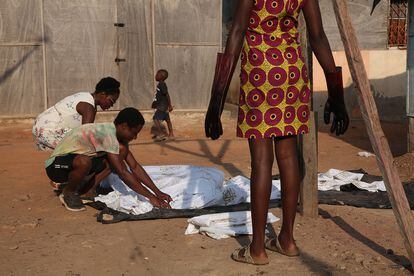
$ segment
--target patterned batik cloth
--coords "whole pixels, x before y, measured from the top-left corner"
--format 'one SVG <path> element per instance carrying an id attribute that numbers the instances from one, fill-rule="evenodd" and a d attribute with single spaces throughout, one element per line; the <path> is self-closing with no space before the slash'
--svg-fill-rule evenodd
<path id="1" fill-rule="evenodd" d="M 119 143 L 116 136 L 116 128 L 114 123 L 95 123 L 93 124 L 85 124 L 78 127 L 69 132 L 57 146 L 50 157 L 45 163 L 46 168 L 51 165 L 57 156 L 63 156 L 69 154 L 80 154 L 90 156 L 92 157 L 108 153 L 119 154 Z"/>
<path id="2" fill-rule="evenodd" d="M 311 93 L 308 83 L 308 75 L 301 49 L 297 27 L 299 12 L 303 7 L 306 0 L 255 0 L 254 7 L 250 15 L 250 20 L 241 55 L 241 72 L 240 77 L 241 81 L 237 133 L 237 137 L 252 138 L 267 138 L 308 133 L 309 107 Z"/>
<path id="3" fill-rule="evenodd" d="M 85 102 L 90 104 L 96 108 L 93 96 L 87 92 L 80 92 L 66 97 L 48 109 L 43 112 L 38 116 L 32 129 L 33 137 L 36 145 L 39 150 L 53 150 L 57 145 L 69 131 L 81 125 L 82 123 L 82 116 L 77 112 L 76 107 L 79 102 Z"/>

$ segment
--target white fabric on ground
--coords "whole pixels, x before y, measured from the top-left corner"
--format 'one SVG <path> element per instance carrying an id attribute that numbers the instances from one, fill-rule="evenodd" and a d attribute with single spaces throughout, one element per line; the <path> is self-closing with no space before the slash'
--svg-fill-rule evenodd
<path id="1" fill-rule="evenodd" d="M 199 233 L 205 234 L 215 239 L 219 239 L 226 238 L 233 236 L 245 234 L 252 234 L 252 228 L 251 211 L 240 211 L 238 212 L 230 212 L 214 214 L 211 214 L 194 217 L 188 220 L 189 224 L 185 232 L 186 235 L 194 234 Z M 274 223 L 280 219 L 269 212 L 268 214 L 267 221 L 269 223 Z"/>
<path id="2" fill-rule="evenodd" d="M 145 166 L 144 168 L 160 190 L 170 195 L 174 201 L 170 203 L 173 209 L 194 209 L 203 208 L 211 206 L 222 206 L 235 205 L 241 203 L 250 202 L 250 180 L 242 176 L 236 176 L 224 182 L 224 172 L 217 169 L 209 167 L 202 167 L 183 165 L 173 165 L 169 166 Z M 94 199 L 105 203 L 109 208 L 123 212 L 137 215 L 152 211 L 152 206 L 145 197 L 140 196 L 133 191 L 115 174 L 111 175 L 100 184 L 105 187 L 111 187 L 114 191 L 106 195 L 100 195 Z M 339 191 L 341 186 L 345 184 L 352 183 L 358 188 L 372 192 L 381 191 L 385 191 L 385 186 L 383 181 L 378 181 L 371 183 L 362 182 L 363 173 L 354 173 L 333 169 L 331 169 L 325 173 L 318 174 L 318 189 L 322 191 L 335 190 Z M 281 197 L 280 192 L 280 180 L 272 180 L 272 188 L 271 199 L 278 199 Z"/>
<path id="3" fill-rule="evenodd" d="M 340 186 L 351 183 L 360 189 L 365 190 L 372 192 L 382 191 L 386 191 L 384 181 L 377 181 L 370 183 L 360 181 L 364 174 L 360 173 L 354 173 L 335 169 L 331 169 L 326 172 L 318 174 L 318 190 L 323 191 L 333 190 L 340 191 Z"/>
<path id="4" fill-rule="evenodd" d="M 171 207 L 175 209 L 196 209 L 216 205 L 223 201 L 222 190 L 224 179 L 224 173 L 217 169 L 209 167 L 202 167 L 182 165 L 172 166 L 145 166 L 144 168 L 148 174 L 160 190 L 168 194 L 172 197 Z M 138 195 L 127 186 L 117 175 L 113 173 L 103 181 L 101 185 L 105 187 L 111 187 L 114 191 L 106 195 L 100 195 L 94 199 L 105 203 L 109 208 L 120 211 L 136 215 L 142 214 L 152 210 L 152 206 L 146 198 Z"/>

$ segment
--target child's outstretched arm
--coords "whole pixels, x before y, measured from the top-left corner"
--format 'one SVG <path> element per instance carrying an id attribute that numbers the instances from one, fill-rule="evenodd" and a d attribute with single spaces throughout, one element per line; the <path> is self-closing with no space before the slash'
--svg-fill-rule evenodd
<path id="1" fill-rule="evenodd" d="M 135 159 L 131 152 L 129 150 L 126 160 L 127 163 L 135 177 L 139 180 L 147 187 L 153 191 L 158 198 L 168 203 L 172 201 L 172 199 L 169 195 L 162 192 L 158 189 L 152 180 L 143 168 Z"/>
<path id="2" fill-rule="evenodd" d="M 153 194 L 145 187 L 141 183 L 136 177 L 135 175 L 130 173 L 122 159 L 121 161 L 118 154 L 107 153 L 108 162 L 122 180 L 126 183 L 126 185 L 139 194 L 147 198 L 153 206 L 163 208 L 171 208 L 170 205 Z"/>

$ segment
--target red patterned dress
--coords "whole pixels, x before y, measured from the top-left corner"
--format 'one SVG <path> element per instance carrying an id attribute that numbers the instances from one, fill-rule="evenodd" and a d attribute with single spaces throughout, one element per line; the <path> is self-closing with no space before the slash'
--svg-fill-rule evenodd
<path id="1" fill-rule="evenodd" d="M 250 20 L 241 55 L 241 85 L 237 132 L 237 137 L 252 138 L 267 138 L 308 133 L 309 107 L 311 93 L 308 83 L 308 75 L 301 49 L 297 27 L 299 13 L 307 0 L 255 0 L 254 7 L 250 15 Z"/>

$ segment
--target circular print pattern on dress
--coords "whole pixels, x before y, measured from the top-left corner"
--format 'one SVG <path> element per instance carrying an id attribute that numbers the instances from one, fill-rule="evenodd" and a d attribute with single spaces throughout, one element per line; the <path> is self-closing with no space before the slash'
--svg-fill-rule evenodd
<path id="1" fill-rule="evenodd" d="M 240 80 L 242 85 L 245 85 L 247 83 L 248 77 L 246 70 L 242 67 L 240 74 Z"/>
<path id="2" fill-rule="evenodd" d="M 271 85 L 275 86 L 279 86 L 283 85 L 286 81 L 287 79 L 287 75 L 286 71 L 282 68 L 278 67 L 274 67 L 269 71 L 268 80 Z"/>
<path id="3" fill-rule="evenodd" d="M 284 60 L 283 56 L 281 51 L 275 48 L 269 48 L 265 53 L 266 60 L 272 65 L 277 66 L 283 64 Z"/>
<path id="4" fill-rule="evenodd" d="M 289 32 L 295 25 L 295 20 L 292 18 L 288 16 L 285 17 L 280 19 L 280 23 L 279 23 L 281 31 L 284 32 Z"/>
<path id="5" fill-rule="evenodd" d="M 283 33 L 282 35 L 281 33 L 281 38 L 289 45 L 290 45 L 295 42 L 295 38 L 293 37 L 292 36 L 290 33 Z"/>
<path id="6" fill-rule="evenodd" d="M 278 25 L 278 21 L 277 17 L 273 16 L 269 16 L 262 20 L 262 21 L 260 24 L 260 25 L 265 32 L 268 33 L 272 33 L 276 30 Z"/>
<path id="7" fill-rule="evenodd" d="M 264 56 L 263 52 L 256 48 L 251 48 L 248 54 L 248 59 L 250 63 L 254 66 L 260 66 L 264 61 Z"/>
<path id="8" fill-rule="evenodd" d="M 267 103 L 271 106 L 276 106 L 280 104 L 284 99 L 284 90 L 280 88 L 272 88 L 272 89 L 268 91 L 266 98 Z"/>
<path id="9" fill-rule="evenodd" d="M 247 55 L 244 49 L 242 49 L 241 54 L 241 65 L 244 66 L 247 62 Z"/>
<path id="10" fill-rule="evenodd" d="M 274 34 L 264 34 L 263 37 L 264 42 L 269 46 L 274 47 L 278 47 L 283 41 L 284 40 L 280 37 L 278 37 Z"/>
<path id="11" fill-rule="evenodd" d="M 302 47 L 300 46 L 298 46 L 298 55 L 301 61 L 304 62 L 305 62 L 302 51 Z"/>
<path id="12" fill-rule="evenodd" d="M 249 26 L 251 29 L 255 29 L 259 26 L 260 22 L 260 18 L 257 13 L 254 13 L 254 12 L 250 14 L 249 25 Z"/>
<path id="13" fill-rule="evenodd" d="M 292 106 L 287 106 L 285 107 L 284 116 L 284 123 L 289 124 L 290 124 L 294 121 L 295 117 L 295 108 Z"/>
<path id="14" fill-rule="evenodd" d="M 300 122 L 305 123 L 308 121 L 309 115 L 309 106 L 307 105 L 300 105 L 297 111 L 297 116 Z"/>
<path id="15" fill-rule="evenodd" d="M 274 126 L 278 124 L 282 119 L 283 115 L 281 110 L 280 109 L 280 108 L 275 107 L 267 110 L 264 115 L 264 120 L 266 124 L 270 126 Z"/>
<path id="16" fill-rule="evenodd" d="M 261 35 L 251 31 L 248 31 L 246 34 L 246 39 L 248 43 L 248 45 L 253 46 L 257 46 L 261 44 L 262 42 L 262 37 Z"/>
<path id="17" fill-rule="evenodd" d="M 264 137 L 269 138 L 273 138 L 282 136 L 283 134 L 281 130 L 282 129 L 280 129 L 276 127 L 272 127 L 268 129 L 267 129 L 264 134 Z"/>
<path id="18" fill-rule="evenodd" d="M 254 108 L 260 106 L 263 102 L 265 99 L 265 97 L 264 92 L 259 89 L 256 88 L 247 93 L 246 101 L 247 105 Z"/>
<path id="19" fill-rule="evenodd" d="M 311 92 L 307 85 L 306 85 L 301 89 L 299 98 L 302 103 L 309 103 L 311 94 Z"/>
<path id="20" fill-rule="evenodd" d="M 267 2 L 266 0 L 266 10 L 271 14 L 276 15 L 280 13 L 284 8 L 284 0 L 271 0 L 273 1 L 268 0 Z"/>
<path id="21" fill-rule="evenodd" d="M 309 132 L 309 129 L 307 125 L 303 124 L 304 125 L 301 125 L 298 129 L 297 133 L 300 134 L 305 134 Z"/>
<path id="22" fill-rule="evenodd" d="M 243 89 L 243 87 L 240 87 L 239 103 L 239 106 L 241 106 L 245 105 L 246 102 L 245 97 L 245 93 Z"/>
<path id="23" fill-rule="evenodd" d="M 239 137 L 243 137 L 243 133 L 239 125 L 237 125 L 236 132 L 236 136 Z"/>
<path id="24" fill-rule="evenodd" d="M 239 106 L 238 113 L 238 123 L 240 124 L 244 122 L 245 118 L 245 114 L 244 110 L 240 107 Z"/>
<path id="25" fill-rule="evenodd" d="M 256 129 L 248 129 L 245 133 L 245 135 L 243 135 L 247 138 L 252 139 L 262 138 L 262 135 L 260 131 Z"/>
<path id="26" fill-rule="evenodd" d="M 258 11 L 259 11 L 263 8 L 264 4 L 264 1 L 266 0 L 254 0 L 254 5 L 253 10 Z"/>
<path id="27" fill-rule="evenodd" d="M 288 80 L 289 85 L 293 85 L 297 83 L 300 77 L 300 73 L 299 69 L 295 66 L 289 66 L 289 71 L 288 75 L 289 81 Z"/>
<path id="28" fill-rule="evenodd" d="M 304 64 L 302 67 L 301 72 L 302 70 L 302 78 L 306 84 L 308 81 L 308 74 L 306 65 Z"/>
<path id="29" fill-rule="evenodd" d="M 253 68 L 250 73 L 249 76 L 249 78 L 250 84 L 251 82 L 254 87 L 258 87 L 264 84 L 266 80 L 266 75 L 265 71 L 259 68 Z"/>
<path id="30" fill-rule="evenodd" d="M 296 131 L 294 127 L 290 125 L 286 125 L 288 126 L 285 126 L 284 131 L 284 135 L 287 136 L 296 135 Z"/>
<path id="31" fill-rule="evenodd" d="M 288 6 L 287 4 L 286 10 L 288 13 L 293 15 L 297 10 L 299 5 L 298 0 L 292 0 L 288 1 Z"/>
<path id="32" fill-rule="evenodd" d="M 298 58 L 297 52 L 296 52 L 295 48 L 291 47 L 287 47 L 284 53 L 284 56 L 286 60 L 287 60 L 289 64 L 295 64 L 297 62 Z"/>
<path id="33" fill-rule="evenodd" d="M 248 126 L 253 127 L 257 127 L 263 120 L 263 116 L 262 112 L 258 109 L 252 109 L 248 111 L 246 115 L 246 122 Z"/>
<path id="34" fill-rule="evenodd" d="M 289 86 L 287 90 L 286 97 L 286 104 L 294 104 L 297 100 L 300 94 L 298 88 L 297 88 L 294 86 Z"/>

